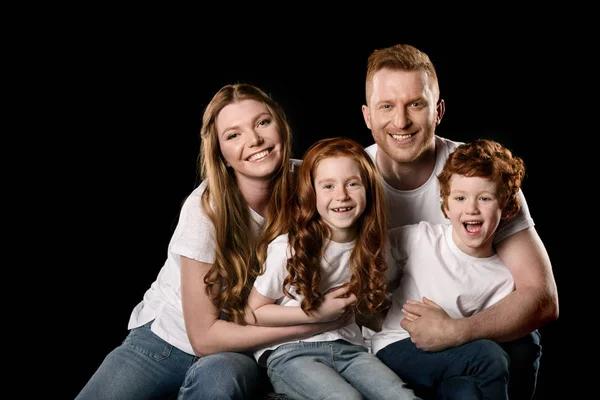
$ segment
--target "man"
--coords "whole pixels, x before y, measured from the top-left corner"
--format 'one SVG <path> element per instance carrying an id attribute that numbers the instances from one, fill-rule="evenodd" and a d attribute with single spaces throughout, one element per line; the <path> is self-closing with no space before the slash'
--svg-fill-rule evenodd
<path id="1" fill-rule="evenodd" d="M 449 223 L 441 211 L 439 185 L 436 178 L 449 154 L 460 144 L 435 135 L 435 129 L 444 115 L 445 105 L 440 95 L 436 71 L 428 56 L 412 46 L 400 44 L 383 49 L 376 50 L 369 56 L 366 80 L 366 105 L 362 106 L 363 117 L 376 142 L 366 149 L 372 155 L 383 178 L 388 200 L 390 228 L 425 221 L 436 223 Z M 511 359 L 509 389 L 510 399 L 531 399 L 535 389 L 541 351 L 538 328 L 558 317 L 558 295 L 548 254 L 536 231 L 523 195 L 519 193 L 522 209 L 517 217 L 499 227 L 495 237 L 495 247 L 500 258 L 507 266 L 514 278 L 516 290 L 489 308 L 466 318 L 452 319 L 432 306 L 415 299 L 403 307 L 406 311 L 420 317 L 413 321 L 404 318 L 401 324 L 418 348 L 428 351 L 437 351 L 456 346 L 478 339 L 491 339 L 501 344 Z"/>

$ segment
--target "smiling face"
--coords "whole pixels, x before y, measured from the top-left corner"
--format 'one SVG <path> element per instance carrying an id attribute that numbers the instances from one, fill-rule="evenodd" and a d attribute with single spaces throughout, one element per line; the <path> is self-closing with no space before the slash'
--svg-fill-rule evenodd
<path id="1" fill-rule="evenodd" d="M 502 212 L 497 183 L 488 179 L 479 177 L 468 177 L 461 175 L 455 174 L 450 177 L 450 192 L 445 209 L 447 215 L 451 221 L 453 229 L 452 235 L 454 243 L 464 252 L 475 257 L 489 257 L 495 253 L 492 245 L 494 234 L 501 220 Z"/>
<path id="2" fill-rule="evenodd" d="M 269 180 L 274 173 L 280 168 L 282 161 L 282 143 L 279 128 L 267 107 L 261 102 L 249 99 L 226 105 L 219 113 L 215 122 L 220 150 L 226 162 L 227 167 L 231 167 L 235 172 L 238 182 L 251 179 L 256 180 Z"/>
<path id="3" fill-rule="evenodd" d="M 368 106 L 363 106 L 362 110 L 365 123 L 370 130 L 376 143 L 386 156 L 398 163 L 408 163 L 419 159 L 429 148 L 433 149 L 435 128 L 443 116 L 443 103 L 437 105 L 438 98 L 429 77 L 425 71 L 408 71 L 396 69 L 383 68 L 375 73 L 368 87 Z"/>
<path id="4" fill-rule="evenodd" d="M 358 162 L 348 156 L 322 159 L 316 167 L 313 182 L 315 190 L 317 210 L 322 219 L 331 229 L 332 235 L 331 240 L 342 243 L 354 240 L 356 236 L 356 222 L 366 208 L 366 190 L 362 179 Z"/>

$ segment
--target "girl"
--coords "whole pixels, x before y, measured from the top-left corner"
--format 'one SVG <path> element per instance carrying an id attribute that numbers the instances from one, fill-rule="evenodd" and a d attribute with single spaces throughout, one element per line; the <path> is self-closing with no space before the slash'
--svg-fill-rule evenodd
<path id="1" fill-rule="evenodd" d="M 386 219 L 384 197 L 378 174 L 371 159 L 360 144 L 345 138 L 330 138 L 319 141 L 308 149 L 298 173 L 298 181 L 294 197 L 292 222 L 287 234 L 281 234 L 269 244 L 263 274 L 256 279 L 248 303 L 254 315 L 247 314 L 248 322 L 266 326 L 289 326 L 337 320 L 347 312 L 368 316 L 381 310 L 386 303 L 386 284 L 384 250 L 386 239 Z M 388 368 L 368 351 L 358 325 L 353 320 L 349 325 L 313 336 L 303 341 L 292 340 L 285 344 L 265 347 L 255 352 L 256 361 L 268 368 L 269 377 L 276 391 L 296 399 L 309 399 L 322 398 L 326 393 L 328 399 L 402 399 L 415 398 L 413 392 Z M 340 285 L 350 288 L 349 294 L 342 296 L 329 292 Z"/>
<path id="2" fill-rule="evenodd" d="M 167 259 L 158 276 L 131 314 L 128 327 L 130 331 L 124 343 L 110 352 L 76 399 L 147 399 L 165 397 L 177 392 L 181 387 L 180 396 L 198 399 L 223 397 L 245 399 L 253 392 L 258 372 L 257 364 L 251 357 L 241 352 L 311 335 L 337 326 L 338 322 L 315 325 L 305 324 L 274 328 L 243 325 L 247 297 L 258 269 L 254 250 L 259 243 L 271 241 L 289 215 L 287 204 L 292 179 L 291 146 L 291 131 L 281 108 L 259 88 L 245 84 L 223 86 L 215 95 L 204 111 L 201 133 L 200 168 L 201 183 L 187 198 L 182 207 L 178 223 L 169 245 Z"/>

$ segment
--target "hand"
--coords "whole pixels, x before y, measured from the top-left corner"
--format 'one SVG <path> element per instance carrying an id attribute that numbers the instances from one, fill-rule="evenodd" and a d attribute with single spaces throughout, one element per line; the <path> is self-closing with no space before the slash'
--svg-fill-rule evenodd
<path id="1" fill-rule="evenodd" d="M 455 347 L 461 344 L 456 333 L 456 320 L 451 318 L 442 308 L 430 299 L 423 297 L 423 302 L 408 300 L 402 310 L 405 316 L 400 323 L 401 327 L 407 331 L 416 347 L 425 351 L 439 351 L 451 347 Z"/>
<path id="2" fill-rule="evenodd" d="M 343 286 L 337 287 L 330 289 L 325 293 L 323 301 L 317 310 L 312 315 L 316 322 L 324 322 L 335 321 L 339 319 L 350 311 L 352 306 L 357 300 L 355 295 L 349 291 L 349 286 L 345 285 Z"/>

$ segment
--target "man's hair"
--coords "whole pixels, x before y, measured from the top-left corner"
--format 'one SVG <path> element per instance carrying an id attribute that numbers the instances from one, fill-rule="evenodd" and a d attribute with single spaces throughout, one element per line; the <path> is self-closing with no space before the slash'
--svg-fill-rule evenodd
<path id="1" fill-rule="evenodd" d="M 366 104 L 368 105 L 371 90 L 370 87 L 374 74 L 380 70 L 385 68 L 393 70 L 416 71 L 425 71 L 429 77 L 432 92 L 436 103 L 439 99 L 439 85 L 436 70 L 428 55 L 413 46 L 406 44 L 397 44 L 386 48 L 377 49 L 372 52 L 368 58 L 367 64 L 366 85 Z"/>

